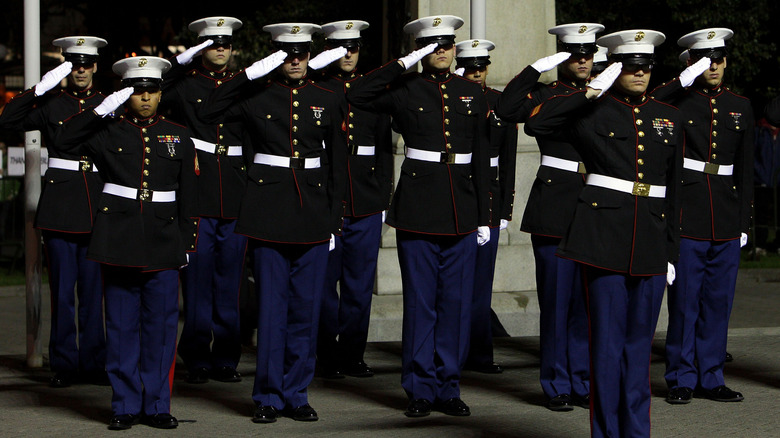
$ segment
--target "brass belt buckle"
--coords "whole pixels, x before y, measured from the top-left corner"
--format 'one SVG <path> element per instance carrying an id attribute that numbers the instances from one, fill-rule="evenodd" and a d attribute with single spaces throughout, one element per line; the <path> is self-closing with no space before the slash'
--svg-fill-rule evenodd
<path id="1" fill-rule="evenodd" d="M 143 189 L 139 189 L 138 198 L 141 201 L 150 201 L 152 197 L 153 191 L 149 189 L 145 188 L 141 188 Z"/>
<path id="2" fill-rule="evenodd" d="M 441 163 L 451 164 L 455 164 L 456 153 L 441 152 Z"/>
<path id="3" fill-rule="evenodd" d="M 353 143 L 349 143 L 347 146 L 348 152 L 348 154 L 353 155 L 357 155 L 358 150 L 359 146 L 358 145 Z"/>
<path id="4" fill-rule="evenodd" d="M 83 156 L 82 156 L 80 160 L 79 160 L 81 171 L 86 172 L 91 170 L 92 164 L 87 157 Z"/>
<path id="5" fill-rule="evenodd" d="M 291 157 L 290 160 L 290 168 L 295 169 L 304 169 L 305 167 L 305 163 L 304 158 L 296 157 Z"/>
<path id="6" fill-rule="evenodd" d="M 227 151 L 227 147 L 223 145 L 217 144 L 216 147 L 215 154 L 220 155 L 226 155 Z"/>
<path id="7" fill-rule="evenodd" d="M 633 183 L 632 195 L 645 197 L 649 197 L 650 189 L 650 184 L 643 183 L 637 182 Z"/>
<path id="8" fill-rule="evenodd" d="M 718 174 L 719 166 L 720 165 L 708 162 L 704 162 L 704 168 L 703 172 L 707 174 L 717 175 Z"/>
<path id="9" fill-rule="evenodd" d="M 577 173 L 581 174 L 585 174 L 587 173 L 583 162 L 578 162 L 578 164 Z"/>

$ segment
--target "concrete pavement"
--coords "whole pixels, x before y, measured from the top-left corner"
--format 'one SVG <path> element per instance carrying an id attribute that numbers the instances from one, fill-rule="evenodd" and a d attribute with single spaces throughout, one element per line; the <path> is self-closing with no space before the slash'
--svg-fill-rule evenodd
<path id="1" fill-rule="evenodd" d="M 140 425 L 123 432 L 112 432 L 105 429 L 110 415 L 111 388 L 88 385 L 59 389 L 48 388 L 48 369 L 27 369 L 25 363 L 25 341 L 24 298 L 22 289 L 4 288 L 0 293 L 0 437 L 45 436 L 78 436 L 82 438 L 105 436 L 138 436 L 237 437 L 241 436 L 406 437 L 589 437 L 588 410 L 578 408 L 566 414 L 545 410 L 538 380 L 538 337 L 501 338 L 496 340 L 496 359 L 506 370 L 501 376 L 463 372 L 462 397 L 471 406 L 472 416 L 464 418 L 448 417 L 438 413 L 419 419 L 408 419 L 402 414 L 407 400 L 400 386 L 400 344 L 396 342 L 370 343 L 365 359 L 378 374 L 368 379 L 349 378 L 333 381 L 316 377 L 309 390 L 311 404 L 319 412 L 320 422 L 300 423 L 284 418 L 273 424 L 259 425 L 251 422 L 253 407 L 251 396 L 255 356 L 247 350 L 238 369 L 245 377 L 243 382 L 235 384 L 212 382 L 200 386 L 184 383 L 184 371 L 178 370 L 175 377 L 172 413 L 181 421 L 178 430 L 162 431 Z M 730 329 L 729 350 L 736 360 L 726 365 L 726 385 L 745 394 L 744 402 L 726 404 L 696 398 L 690 405 L 673 406 L 664 402 L 665 393 L 663 349 L 664 332 L 657 333 L 651 370 L 653 437 L 737 437 L 778 436 L 780 416 L 777 406 L 780 391 L 780 270 L 742 270 L 740 274 Z M 48 321 L 48 303 L 44 303 L 44 321 Z"/>

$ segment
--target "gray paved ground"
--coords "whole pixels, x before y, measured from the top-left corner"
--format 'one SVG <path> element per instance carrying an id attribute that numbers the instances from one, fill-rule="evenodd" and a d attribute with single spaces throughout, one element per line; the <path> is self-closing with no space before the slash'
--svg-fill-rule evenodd
<path id="1" fill-rule="evenodd" d="M 271 425 L 255 425 L 250 420 L 254 405 L 250 399 L 254 361 L 252 354 L 244 354 L 239 369 L 247 378 L 237 384 L 212 382 L 205 385 L 187 385 L 181 372 L 176 373 L 172 413 L 180 419 L 179 429 L 163 432 L 142 425 L 125 432 L 110 432 L 105 428 L 110 415 L 110 388 L 82 385 L 64 389 L 52 389 L 46 386 L 51 373 L 44 369 L 27 369 L 25 365 L 24 293 L 6 289 L 0 293 L 0 436 L 78 436 L 83 438 L 102 436 L 311 436 L 430 437 L 434 436 L 547 437 L 589 437 L 588 410 L 578 408 L 568 413 L 554 413 L 544 408 L 538 381 L 538 337 L 503 338 L 496 341 L 496 358 L 507 370 L 501 375 L 489 376 L 465 371 L 461 394 L 472 410 L 472 417 L 454 418 L 435 413 L 423 419 L 408 419 L 403 415 L 406 399 L 400 387 L 400 343 L 374 343 L 369 345 L 365 360 L 378 372 L 374 378 L 331 381 L 316 378 L 310 388 L 310 401 L 322 418 L 317 423 L 298 423 L 285 418 Z M 738 403 L 720 403 L 699 399 L 686 406 L 671 406 L 662 401 L 666 391 L 663 379 L 663 332 L 657 336 L 651 370 L 653 437 L 743 437 L 780 436 L 780 311 L 780 271 L 741 271 L 730 331 L 729 350 L 736 360 L 726 366 L 727 385 L 745 394 L 745 401 Z M 48 305 L 44 304 L 44 318 L 48 318 Z"/>

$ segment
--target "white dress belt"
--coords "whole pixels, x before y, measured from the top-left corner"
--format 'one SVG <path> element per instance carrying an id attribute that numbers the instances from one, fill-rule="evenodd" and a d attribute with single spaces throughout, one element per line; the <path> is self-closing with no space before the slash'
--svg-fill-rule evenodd
<path id="1" fill-rule="evenodd" d="M 259 153 L 254 154 L 254 163 L 259 164 L 263 164 L 278 167 L 284 167 L 296 169 L 307 169 L 320 168 L 321 166 L 320 157 L 312 158 L 286 157 Z"/>
<path id="2" fill-rule="evenodd" d="M 230 146 L 220 145 L 208 142 L 194 138 L 191 138 L 194 144 L 196 149 L 213 154 L 219 155 L 236 156 L 242 156 L 242 146 Z"/>
<path id="3" fill-rule="evenodd" d="M 429 151 L 406 147 L 406 156 L 407 158 L 430 162 L 434 162 L 452 164 L 470 164 L 471 162 L 472 154 L 453 153 Z"/>
<path id="4" fill-rule="evenodd" d="M 352 155 L 371 156 L 375 155 L 375 146 L 372 145 L 370 146 L 348 145 L 348 153 Z"/>
<path id="5" fill-rule="evenodd" d="M 585 174 L 586 172 L 584 163 L 570 160 L 563 159 L 551 156 L 543 155 L 541 157 L 541 165 L 567 171 Z"/>
<path id="6" fill-rule="evenodd" d="M 586 185 L 596 186 L 631 194 L 636 196 L 660 198 L 664 198 L 666 193 L 666 187 L 631 181 L 616 178 L 598 174 L 587 174 L 586 181 Z"/>
<path id="7" fill-rule="evenodd" d="M 499 157 L 497 156 L 495 157 L 491 157 L 490 160 L 490 166 L 493 167 L 498 167 L 499 165 Z"/>
<path id="8" fill-rule="evenodd" d="M 91 161 L 85 160 L 72 160 L 50 157 L 48 160 L 48 168 L 54 168 L 63 170 L 78 171 L 87 171 L 98 172 L 97 168 Z"/>
<path id="9" fill-rule="evenodd" d="M 683 167 L 687 169 L 714 175 L 732 175 L 733 171 L 734 165 L 721 165 L 688 158 L 684 158 Z"/>
<path id="10" fill-rule="evenodd" d="M 103 189 L 103 193 L 105 193 L 129 199 L 136 199 L 141 201 L 154 202 L 174 202 L 176 199 L 176 191 L 155 191 L 148 189 L 137 189 L 111 183 L 105 183 Z"/>

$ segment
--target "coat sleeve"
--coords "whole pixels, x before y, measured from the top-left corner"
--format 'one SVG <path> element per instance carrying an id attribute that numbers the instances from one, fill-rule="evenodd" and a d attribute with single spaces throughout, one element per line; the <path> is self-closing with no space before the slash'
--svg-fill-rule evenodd
<path id="1" fill-rule="evenodd" d="M 182 161 L 182 166 L 179 179 L 179 192 L 178 213 L 179 227 L 186 252 L 195 252 L 197 231 L 199 223 L 197 201 L 196 150 L 189 134 L 184 142 L 184 157 Z"/>
<path id="2" fill-rule="evenodd" d="M 566 95 L 560 95 L 552 97 L 534 108 L 526 122 L 524 127 L 527 134 L 533 136 L 548 136 L 558 133 L 564 125 L 565 125 L 582 110 L 587 107 L 590 102 L 586 97 L 584 89 L 577 92 Z"/>
<path id="3" fill-rule="evenodd" d="M 382 113 L 392 113 L 404 106 L 403 89 L 391 86 L 394 82 L 398 80 L 404 72 L 404 68 L 396 61 L 393 61 L 355 80 L 347 93 L 347 100 L 355 106 L 364 110 Z"/>
<path id="4" fill-rule="evenodd" d="M 34 87 L 23 92 L 16 96 L 9 102 L 5 106 L 0 113 L 0 128 L 21 131 L 27 131 L 43 129 L 46 125 L 47 119 L 44 108 L 46 101 L 52 97 L 48 94 L 41 96 L 35 96 Z"/>
<path id="5" fill-rule="evenodd" d="M 683 160 L 685 144 L 685 137 L 680 117 L 678 117 L 678 123 L 679 129 L 675 132 L 676 139 L 675 143 L 676 145 L 675 152 L 668 165 L 666 185 L 666 200 L 664 214 L 666 218 L 667 236 L 667 261 L 673 263 L 677 261 L 679 257 L 682 201 L 681 203 L 683 164 Z"/>
<path id="6" fill-rule="evenodd" d="M 682 87 L 678 77 L 655 88 L 650 94 L 655 99 L 662 102 L 672 104 L 686 92 L 686 88 Z"/>
<path id="7" fill-rule="evenodd" d="M 504 120 L 516 123 L 523 123 L 527 119 L 534 107 L 541 103 L 541 98 L 538 94 L 538 86 L 537 82 L 541 74 L 529 65 L 509 82 L 500 96 L 495 109 L 497 115 Z"/>
<path id="8" fill-rule="evenodd" d="M 89 141 L 94 135 L 108 124 L 113 119 L 100 117 L 93 111 L 87 110 L 66 119 L 56 134 L 55 148 L 64 152 L 68 152 L 93 156 L 96 152 L 99 156 L 99 151 L 95 150 Z"/>
<path id="9" fill-rule="evenodd" d="M 744 125 L 747 132 L 742 133 L 742 143 L 735 156 L 734 175 L 734 179 L 740 202 L 740 228 L 742 233 L 749 234 L 753 210 L 754 180 L 755 122 L 751 105 L 746 105 Z"/>
<path id="10" fill-rule="evenodd" d="M 486 97 L 481 92 L 475 99 L 479 110 L 477 135 L 474 137 L 472 147 L 472 169 L 475 188 L 477 193 L 478 211 L 478 226 L 490 226 L 490 201 L 489 197 L 490 183 L 490 162 L 489 149 L 490 143 L 488 131 L 489 127 L 489 106 Z"/>
<path id="11" fill-rule="evenodd" d="M 247 78 L 246 73 L 242 71 L 229 80 L 225 81 L 222 85 L 214 89 L 198 109 L 198 118 L 203 122 L 209 124 L 218 123 L 225 120 L 239 117 L 239 108 L 235 103 L 241 99 L 242 95 L 250 91 L 252 82 Z"/>
<path id="12" fill-rule="evenodd" d="M 379 185 L 383 197 L 382 200 L 386 210 L 389 205 L 393 190 L 394 168 L 394 160 L 391 128 L 390 117 L 386 115 L 379 115 L 377 121 L 375 128 L 375 139 L 376 169 L 375 176 Z"/>
<path id="13" fill-rule="evenodd" d="M 335 94 L 331 102 L 333 106 L 339 108 L 338 116 L 330 126 L 325 141 L 325 149 L 329 164 L 328 185 L 328 195 L 331 207 L 330 215 L 331 233 L 337 235 L 341 235 L 342 223 L 345 210 L 345 204 L 344 200 L 347 186 L 347 157 L 346 148 L 342 146 L 347 143 L 344 127 L 344 117 L 346 105 L 341 103 L 344 99 L 338 99 Z"/>
<path id="14" fill-rule="evenodd" d="M 499 181 L 501 186 L 500 213 L 500 219 L 504 219 L 508 221 L 512 220 L 513 207 L 515 192 L 515 182 L 517 151 L 518 125 L 514 124 L 504 129 L 504 137 L 500 147 L 499 156 Z"/>

